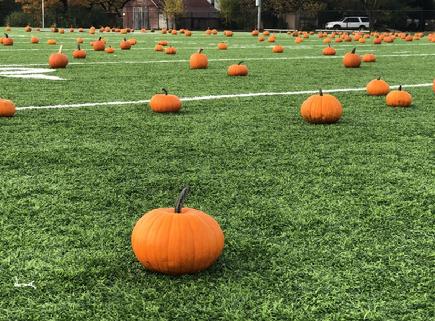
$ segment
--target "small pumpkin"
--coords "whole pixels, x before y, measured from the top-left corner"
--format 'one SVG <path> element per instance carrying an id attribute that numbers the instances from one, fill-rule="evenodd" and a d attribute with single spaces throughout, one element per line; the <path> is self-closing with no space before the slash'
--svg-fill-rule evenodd
<path id="1" fill-rule="evenodd" d="M 327 47 L 322 50 L 322 54 L 325 55 L 334 55 L 336 54 L 336 50 L 329 45 L 331 44 L 328 44 L 328 47 Z"/>
<path id="2" fill-rule="evenodd" d="M 295 43 L 298 44 L 303 42 L 303 38 L 299 37 L 296 37 L 295 39 Z"/>
<path id="3" fill-rule="evenodd" d="M 233 36 L 233 32 L 229 30 L 225 30 L 227 31 L 224 31 L 224 35 L 227 37 L 232 37 Z"/>
<path id="4" fill-rule="evenodd" d="M 105 49 L 105 52 L 109 54 L 113 54 L 115 51 L 115 49 L 110 46 L 109 47 Z"/>
<path id="5" fill-rule="evenodd" d="M 3 39 L 2 42 L 4 46 L 12 46 L 13 44 L 13 38 L 10 38 L 8 34 L 6 33 L 5 32 L 5 37 L 1 39 Z"/>
<path id="6" fill-rule="evenodd" d="M 154 48 L 155 51 L 164 51 L 164 47 L 161 45 L 157 44 Z"/>
<path id="7" fill-rule="evenodd" d="M 93 42 L 92 45 L 94 51 L 104 51 L 105 49 L 105 43 L 100 36 L 99 39 Z"/>
<path id="8" fill-rule="evenodd" d="M 80 44 L 84 42 L 84 39 L 79 37 L 80 38 L 76 38 L 76 43 Z"/>
<path id="9" fill-rule="evenodd" d="M 389 93 L 386 97 L 386 103 L 388 106 L 397 107 L 407 107 L 411 105 L 412 103 L 412 98 L 411 94 L 406 91 L 402 90 L 402 86 L 400 85 L 398 89 L 399 90 L 394 90 Z"/>
<path id="10" fill-rule="evenodd" d="M 11 101 L 6 99 L 1 99 L 0 97 L 0 117 L 10 117 L 14 116 L 16 112 L 16 108 L 15 104 Z"/>
<path id="11" fill-rule="evenodd" d="M 32 30 L 32 29 L 28 24 L 24 29 L 25 32 L 31 32 Z"/>
<path id="12" fill-rule="evenodd" d="M 176 54 L 176 48 L 174 47 L 170 47 L 172 46 L 168 47 L 165 49 L 165 53 L 168 54 L 172 55 Z"/>
<path id="13" fill-rule="evenodd" d="M 248 74 L 248 70 L 247 66 L 242 64 L 243 63 L 242 61 L 237 64 L 230 65 L 228 69 L 227 74 L 230 76 L 247 76 Z"/>
<path id="14" fill-rule="evenodd" d="M 218 43 L 218 49 L 221 50 L 226 50 L 228 47 L 229 46 L 225 43 L 222 42 Z"/>
<path id="15" fill-rule="evenodd" d="M 68 64 L 68 57 L 64 54 L 62 52 L 62 46 L 60 46 L 59 52 L 51 54 L 49 57 L 49 61 L 48 61 L 51 68 L 56 69 L 61 68 L 65 68 Z"/>
<path id="16" fill-rule="evenodd" d="M 73 58 L 78 59 L 82 59 L 86 58 L 87 53 L 86 52 L 86 51 L 80 48 L 80 43 L 79 45 L 78 43 L 76 51 L 75 49 L 72 54 Z"/>
<path id="17" fill-rule="evenodd" d="M 376 62 L 376 57 L 375 55 L 371 53 L 366 53 L 368 54 L 363 55 L 362 60 L 364 62 Z"/>
<path id="18" fill-rule="evenodd" d="M 161 40 L 163 41 L 159 41 L 158 44 L 159 45 L 163 46 L 167 46 L 168 45 L 168 41 Z"/>
<path id="19" fill-rule="evenodd" d="M 120 42 L 120 46 L 121 50 L 130 50 L 131 46 L 130 42 L 125 38 L 123 38 L 125 39 Z"/>
<path id="20" fill-rule="evenodd" d="M 199 272 L 206 269 L 215 263 L 224 249 L 224 234 L 218 222 L 206 213 L 193 208 L 182 208 L 189 189 L 186 187 L 181 191 L 174 208 L 157 208 L 146 213 L 138 220 L 133 229 L 131 236 L 132 249 L 137 259 L 146 269 L 171 275 L 179 275 Z"/>
<path id="21" fill-rule="evenodd" d="M 52 45 L 56 45 L 57 43 L 58 42 L 54 39 L 48 39 L 47 42 L 47 44 Z"/>
<path id="22" fill-rule="evenodd" d="M 338 99 L 334 96 L 329 94 L 324 94 L 320 88 L 319 94 L 313 95 L 304 101 L 301 107 L 300 112 L 303 119 L 308 122 L 312 123 L 321 124 L 326 123 L 324 124 L 334 123 L 338 121 L 341 117 L 343 110 L 342 106 Z"/>
<path id="23" fill-rule="evenodd" d="M 137 39 L 136 38 L 132 38 L 128 40 L 132 47 L 133 46 L 137 44 Z"/>
<path id="24" fill-rule="evenodd" d="M 283 47 L 280 45 L 276 45 L 272 48 L 272 52 L 275 53 L 283 53 L 284 51 L 284 47 Z"/>
<path id="25" fill-rule="evenodd" d="M 358 54 L 354 53 L 356 52 L 356 48 L 354 48 L 350 53 L 346 53 L 344 56 L 343 61 L 343 65 L 347 68 L 356 68 L 360 67 L 361 63 L 361 58 Z"/>
<path id="26" fill-rule="evenodd" d="M 253 36 L 258 36 L 259 35 L 259 31 L 255 29 L 251 32 L 252 37 Z"/>
<path id="27" fill-rule="evenodd" d="M 379 96 L 386 95 L 389 93 L 390 89 L 389 84 L 383 80 L 379 77 L 376 79 L 372 80 L 367 84 L 366 89 L 367 93 L 370 95 L 375 96 Z"/>
<path id="28" fill-rule="evenodd" d="M 155 112 L 178 112 L 181 108 L 182 104 L 180 98 L 175 95 L 170 95 L 167 90 L 163 88 L 162 90 L 165 94 L 157 94 L 152 97 L 149 103 L 151 109 Z"/>
<path id="29" fill-rule="evenodd" d="M 374 44 L 378 45 L 382 43 L 382 38 L 378 37 L 376 37 L 373 41 Z"/>
<path id="30" fill-rule="evenodd" d="M 199 49 L 199 51 L 198 52 L 191 55 L 190 57 L 189 66 L 190 64 L 190 69 L 204 69 L 208 68 L 208 56 L 202 53 L 203 49 Z"/>
<path id="31" fill-rule="evenodd" d="M 40 43 L 39 42 L 39 38 L 35 37 L 32 37 L 31 39 L 31 43 L 36 44 Z"/>
<path id="32" fill-rule="evenodd" d="M 259 42 L 262 42 L 266 39 L 262 36 L 259 36 L 258 39 Z"/>
<path id="33" fill-rule="evenodd" d="M 188 30 L 186 30 L 185 29 L 184 34 L 186 37 L 191 37 L 192 36 L 192 32 Z"/>

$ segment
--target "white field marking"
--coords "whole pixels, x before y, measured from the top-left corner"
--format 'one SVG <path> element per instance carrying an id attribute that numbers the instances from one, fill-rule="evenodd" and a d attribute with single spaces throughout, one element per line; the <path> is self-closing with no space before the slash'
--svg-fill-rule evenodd
<path id="1" fill-rule="evenodd" d="M 32 281 L 28 283 L 20 283 L 18 282 L 18 278 L 16 277 L 14 277 L 15 281 L 14 282 L 14 287 L 33 287 L 31 288 L 36 289 L 36 286 L 34 285 L 34 281 Z"/>
<path id="2" fill-rule="evenodd" d="M 254 61 L 261 60 L 259 61 L 270 60 L 292 60 L 315 59 L 342 59 L 342 56 L 326 56 L 321 55 L 317 56 L 307 56 L 285 57 L 248 57 L 230 58 L 208 59 L 212 62 L 225 61 Z M 177 60 L 159 60 L 137 61 L 110 61 L 82 62 L 72 62 L 68 65 L 88 65 L 95 66 L 93 65 L 116 64 L 144 64 L 167 63 L 174 63 L 189 62 L 189 59 L 181 59 Z M 425 54 L 395 54 L 377 55 L 377 57 L 414 57 L 435 56 L 435 53 L 427 53 Z M 45 62 L 44 64 L 0 64 L 0 67 L 13 67 L 36 66 L 48 66 Z"/>
<path id="3" fill-rule="evenodd" d="M 53 69 L 37 68 L 28 68 L 16 67 L 8 68 L 10 67 L 4 68 L 0 67 L 0 77 L 13 78 L 35 79 L 54 80 L 64 80 L 64 79 L 56 76 L 46 75 L 46 73 L 51 73 L 57 71 Z"/>
<path id="4" fill-rule="evenodd" d="M 241 98 L 265 96 L 283 96 L 296 95 L 313 94 L 318 93 L 318 90 L 307 90 L 303 91 L 272 92 L 249 93 L 217 95 L 201 96 L 187 97 L 179 98 L 183 101 L 191 101 L 214 100 L 220 99 Z M 47 109 L 61 109 L 72 108 L 89 107 L 102 106 L 125 105 L 133 105 L 150 103 L 148 98 L 147 100 L 127 101 L 117 101 L 107 102 L 87 103 L 67 104 L 59 105 L 37 106 L 28 106 L 15 108 L 18 110 Z M 361 87 L 359 88 L 351 88 L 333 89 L 321 90 L 325 93 L 354 92 L 361 91 L 365 91 L 366 87 Z M 432 83 L 424 83 L 418 84 L 402 85 L 403 88 L 424 87 L 429 87 L 433 85 Z M 399 85 L 394 85 L 389 87 L 393 89 L 400 87 Z"/>

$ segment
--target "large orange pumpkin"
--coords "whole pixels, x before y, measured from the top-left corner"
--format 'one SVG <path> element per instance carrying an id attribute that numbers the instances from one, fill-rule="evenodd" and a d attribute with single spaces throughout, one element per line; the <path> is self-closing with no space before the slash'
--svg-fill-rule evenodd
<path id="1" fill-rule="evenodd" d="M 1 99 L 0 97 L 0 117 L 10 117 L 14 116 L 16 112 L 16 108 L 15 104 L 11 101 L 6 99 Z"/>
<path id="2" fill-rule="evenodd" d="M 176 112 L 180 110 L 182 105 L 181 101 L 178 96 L 174 95 L 169 95 L 167 90 L 163 88 L 162 91 L 163 89 L 164 94 L 157 94 L 152 97 L 149 103 L 151 109 L 155 112 Z"/>
<path id="3" fill-rule="evenodd" d="M 355 53 L 356 49 L 355 47 L 350 53 L 346 53 L 343 59 L 343 63 L 346 68 L 356 68 L 360 67 L 361 63 L 361 57 L 357 54 Z"/>
<path id="4" fill-rule="evenodd" d="M 60 46 L 59 52 L 51 54 L 49 58 L 49 64 L 51 68 L 56 69 L 61 68 L 65 68 L 68 64 L 68 57 L 64 54 L 62 52 L 62 46 Z"/>
<path id="5" fill-rule="evenodd" d="M 242 64 L 243 63 L 242 61 L 237 64 L 232 64 L 234 65 L 229 66 L 227 73 L 230 76 L 247 76 L 248 74 L 248 70 L 247 66 Z"/>
<path id="6" fill-rule="evenodd" d="M 202 53 L 203 49 L 199 49 L 199 51 L 198 52 L 191 55 L 189 65 L 190 63 L 190 69 L 206 69 L 208 66 L 208 56 Z"/>
<path id="7" fill-rule="evenodd" d="M 131 237 L 132 249 L 140 263 L 147 269 L 165 274 L 176 275 L 195 273 L 207 269 L 220 257 L 224 247 L 224 234 L 217 221 L 206 213 L 193 208 L 182 208 L 188 189 L 184 188 L 181 193 L 174 208 L 158 208 L 145 213 L 137 222 L 133 229 Z"/>
<path id="8" fill-rule="evenodd" d="M 389 93 L 390 89 L 389 84 L 383 80 L 382 81 L 380 76 L 376 79 L 372 80 L 367 84 L 366 89 L 367 93 L 370 95 L 375 96 L 379 96 L 386 95 Z"/>
<path id="9" fill-rule="evenodd" d="M 338 99 L 334 96 L 329 94 L 323 94 L 321 89 L 319 94 L 313 95 L 304 101 L 301 107 L 300 112 L 303 119 L 308 122 L 313 123 L 333 123 L 338 121 L 341 117 L 343 111 L 342 106 Z"/>
<path id="10" fill-rule="evenodd" d="M 120 46 L 121 50 L 129 50 L 131 47 L 131 45 L 129 41 L 125 38 L 123 38 L 125 39 L 120 42 Z"/>
<path id="11" fill-rule="evenodd" d="M 407 107 L 411 105 L 412 103 L 412 96 L 406 91 L 402 90 L 402 86 L 399 86 L 398 90 L 391 91 L 386 97 L 386 103 L 388 106 L 397 107 Z"/>
<path id="12" fill-rule="evenodd" d="M 105 49 L 105 43 L 100 36 L 99 39 L 93 42 L 92 45 L 94 51 L 104 51 Z"/>

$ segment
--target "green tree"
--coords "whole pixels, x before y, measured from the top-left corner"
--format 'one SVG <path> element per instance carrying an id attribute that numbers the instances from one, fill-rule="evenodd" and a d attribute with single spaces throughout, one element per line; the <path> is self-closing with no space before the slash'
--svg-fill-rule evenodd
<path id="1" fill-rule="evenodd" d="M 184 5 L 183 0 L 164 0 L 163 3 L 163 11 L 166 17 L 167 25 L 169 28 L 169 21 L 172 21 L 173 25 L 174 26 L 171 27 L 176 28 L 175 23 L 175 19 L 176 17 L 181 15 L 184 11 Z"/>

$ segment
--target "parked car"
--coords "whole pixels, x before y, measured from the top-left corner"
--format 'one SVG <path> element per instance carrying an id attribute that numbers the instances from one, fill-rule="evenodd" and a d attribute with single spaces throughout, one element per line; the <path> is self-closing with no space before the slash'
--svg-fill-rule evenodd
<path id="1" fill-rule="evenodd" d="M 369 18 L 367 17 L 346 17 L 341 20 L 342 21 L 337 21 L 327 22 L 325 28 L 328 29 L 358 29 L 362 30 L 371 28 L 370 27 Z"/>

